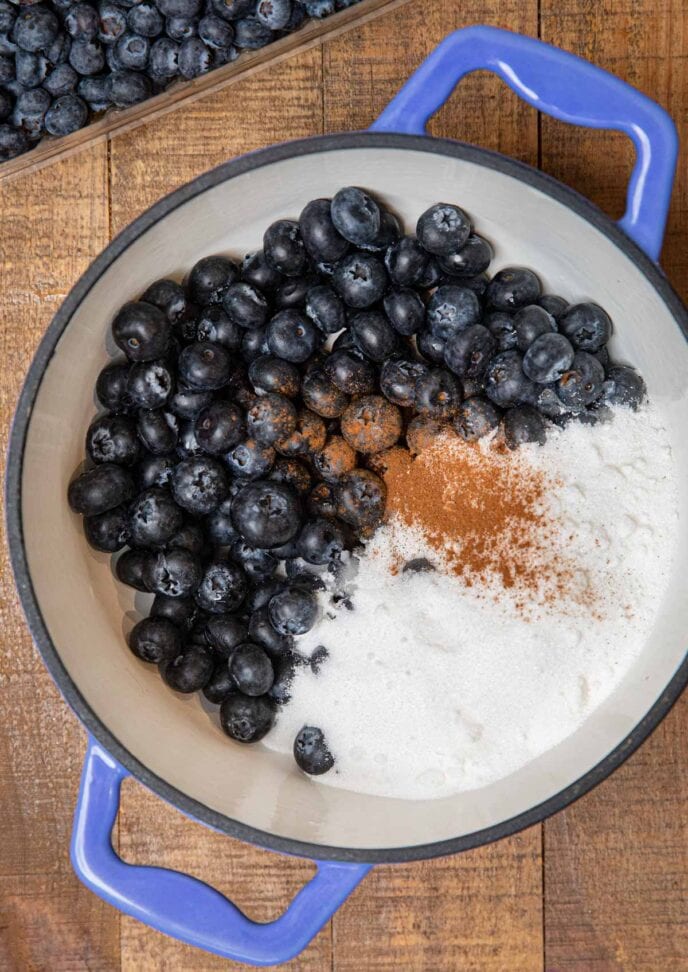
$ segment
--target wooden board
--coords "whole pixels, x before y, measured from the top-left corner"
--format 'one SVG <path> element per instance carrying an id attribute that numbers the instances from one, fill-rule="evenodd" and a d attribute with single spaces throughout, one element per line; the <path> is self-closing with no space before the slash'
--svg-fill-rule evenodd
<path id="1" fill-rule="evenodd" d="M 392 14 L 177 110 L 174 114 L 95 146 L 0 189 L 0 409 L 3 447 L 20 380 L 40 336 L 65 291 L 109 238 L 160 196 L 222 160 L 284 138 L 366 127 L 422 58 L 450 29 L 483 21 L 543 37 L 596 60 L 625 77 L 669 107 L 686 134 L 688 96 L 686 15 L 679 0 L 594 3 L 590 0 L 413 0 Z M 688 725 L 688 704 L 679 705 L 647 746 L 607 783 L 553 820 L 506 841 L 450 859 L 375 870 L 292 968 L 319 970 L 426 970 L 430 972 L 563 970 L 671 970 L 688 968 L 686 821 L 688 805 L 685 741 Z M 71 873 L 68 857 L 69 830 L 83 749 L 83 732 L 57 693 L 29 642 L 4 558 L 0 676 L 0 970 L 41 972 L 201 970 L 240 968 L 172 941 L 114 911 L 81 887 Z M 431 132 L 475 142 L 543 167 L 583 191 L 614 213 L 620 213 L 630 155 L 621 137 L 586 133 L 537 118 L 495 79 L 481 74 L 469 78 L 431 124 Z M 117 833 L 124 859 L 177 867 L 210 881 L 260 921 L 276 916 L 311 872 L 312 865 L 253 849 L 194 824 L 131 781 L 125 787 Z M 685 233 L 688 228 L 687 183 L 680 175 L 664 259 L 670 278 L 687 294 Z"/>

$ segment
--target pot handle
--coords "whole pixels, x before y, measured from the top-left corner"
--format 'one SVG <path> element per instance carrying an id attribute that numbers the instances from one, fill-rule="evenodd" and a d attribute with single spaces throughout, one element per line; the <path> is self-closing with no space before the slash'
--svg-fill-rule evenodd
<path id="1" fill-rule="evenodd" d="M 177 939 L 233 960 L 259 966 L 273 965 L 288 961 L 306 947 L 371 868 L 366 864 L 316 861 L 318 872 L 298 893 L 282 916 L 265 924 L 251 921 L 227 898 L 200 880 L 172 870 L 155 867 L 130 865 L 122 861 L 112 848 L 111 833 L 118 813 L 121 782 L 129 773 L 90 736 L 75 815 L 70 852 L 73 866 L 81 881 L 99 896 L 122 911 Z"/>
<path id="2" fill-rule="evenodd" d="M 371 130 L 423 135 L 429 119 L 450 96 L 460 80 L 473 71 L 484 69 L 497 74 L 524 100 L 542 112 L 563 121 L 585 127 L 621 130 L 632 139 L 637 154 L 627 193 L 627 210 L 618 225 L 654 260 L 659 259 L 675 171 L 678 146 L 676 128 L 670 116 L 656 103 L 620 79 L 581 58 L 535 39 L 490 26 L 473 26 L 452 33 L 428 56 L 372 125 Z"/>

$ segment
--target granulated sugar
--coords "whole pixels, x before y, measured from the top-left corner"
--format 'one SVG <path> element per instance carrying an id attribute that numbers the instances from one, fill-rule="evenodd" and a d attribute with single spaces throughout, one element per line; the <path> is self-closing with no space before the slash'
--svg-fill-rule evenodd
<path id="1" fill-rule="evenodd" d="M 613 689 L 645 645 L 671 570 L 678 505 L 671 449 L 658 412 L 649 406 L 637 412 L 618 410 L 610 422 L 591 427 L 576 423 L 550 433 L 546 446 L 524 446 L 515 454 L 490 455 L 495 443 L 480 443 L 486 463 L 510 464 L 531 483 L 545 484 L 531 494 L 530 534 L 535 544 L 535 570 L 555 572 L 563 564 L 571 585 L 539 586 L 525 575 L 506 584 L 504 570 L 456 571 L 457 564 L 468 560 L 470 533 L 455 532 L 450 548 L 443 547 L 426 523 L 405 515 L 402 507 L 390 502 L 391 518 L 369 541 L 349 583 L 353 610 L 331 604 L 331 594 L 321 593 L 323 618 L 297 645 L 306 656 L 323 644 L 330 654 L 316 676 L 305 666 L 297 671 L 290 704 L 281 711 L 275 729 L 264 741 L 269 747 L 290 753 L 295 734 L 305 724 L 322 727 L 337 763 L 319 782 L 367 793 L 413 799 L 439 797 L 483 786 L 510 774 L 572 733 Z M 435 565 L 435 571 L 402 571 L 403 563 L 423 557 Z M 578 595 L 587 589 L 593 607 Z M 512 529 L 506 517 L 501 532 Z"/>

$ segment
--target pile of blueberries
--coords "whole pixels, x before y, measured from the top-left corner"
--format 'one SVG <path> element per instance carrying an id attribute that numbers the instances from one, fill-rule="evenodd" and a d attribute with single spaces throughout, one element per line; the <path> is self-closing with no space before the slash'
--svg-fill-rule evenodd
<path id="1" fill-rule="evenodd" d="M 45 135 L 64 136 L 85 126 L 91 117 L 113 107 L 129 107 L 165 89 L 175 78 L 191 79 L 236 59 L 242 50 L 258 49 L 299 28 L 307 18 L 323 18 L 360 0 L 96 0 L 92 3 L 73 0 L 53 0 L 43 3 L 32 0 L 0 0 L 0 163 L 26 151 Z"/>
<path id="2" fill-rule="evenodd" d="M 69 505 L 84 517 L 85 536 L 95 549 L 120 553 L 115 570 L 120 581 L 155 595 L 150 616 L 134 626 L 128 644 L 139 658 L 158 665 L 164 680 L 178 692 L 200 691 L 220 708 L 221 727 L 235 740 L 253 743 L 270 731 L 278 705 L 286 704 L 297 665 L 320 666 L 328 654 L 323 646 L 307 661 L 298 655 L 294 639 L 314 627 L 320 608 L 352 549 L 379 526 L 385 511 L 386 485 L 375 472 L 386 449 L 416 442 L 451 425 L 464 440 L 475 440 L 500 427 L 508 447 L 544 440 L 549 422 L 598 421 L 612 404 L 637 407 L 644 395 L 643 381 L 632 368 L 612 365 L 605 347 L 612 325 L 605 311 L 591 302 L 570 306 L 560 297 L 543 295 L 538 277 L 528 268 L 512 267 L 485 275 L 493 253 L 458 206 L 440 203 L 420 215 L 414 235 L 404 235 L 399 220 L 366 191 L 351 186 L 307 204 L 298 220 L 281 219 L 266 228 L 262 250 L 246 257 L 241 265 L 222 255 L 205 256 L 192 269 L 184 285 L 165 278 L 154 282 L 137 301 L 126 303 L 113 320 L 112 336 L 125 357 L 107 365 L 97 378 L 96 395 L 104 411 L 92 422 L 85 441 L 90 466 L 69 485 Z M 309 774 L 325 773 L 335 762 L 320 728 L 305 725 L 294 742 L 295 761 Z"/>

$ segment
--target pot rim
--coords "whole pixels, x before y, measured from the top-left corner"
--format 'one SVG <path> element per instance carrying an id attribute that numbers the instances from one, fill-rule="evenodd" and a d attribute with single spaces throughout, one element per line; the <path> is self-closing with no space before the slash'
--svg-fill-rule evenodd
<path id="1" fill-rule="evenodd" d="M 605 213 L 584 196 L 531 166 L 486 149 L 443 138 L 390 133 L 356 132 L 305 138 L 261 149 L 227 162 L 203 174 L 158 201 L 124 229 L 109 244 L 75 283 L 48 327 L 29 368 L 15 411 L 8 451 L 6 483 L 6 514 L 10 558 L 23 610 L 34 641 L 49 672 L 69 705 L 87 729 L 132 775 L 167 802 L 211 828 L 266 849 L 314 859 L 369 863 L 393 863 L 435 858 L 480 846 L 513 834 L 536 823 L 561 810 L 592 789 L 621 765 L 648 737 L 667 714 L 688 683 L 688 654 L 657 700 L 631 732 L 610 753 L 578 779 L 543 802 L 511 818 L 475 832 L 442 841 L 411 846 L 375 849 L 328 846 L 282 837 L 235 820 L 184 794 L 148 769 L 119 742 L 81 694 L 68 673 L 50 637 L 33 588 L 24 545 L 21 510 L 21 485 L 24 450 L 33 407 L 43 378 L 59 340 L 79 304 L 110 265 L 155 223 L 193 198 L 220 183 L 251 170 L 299 156 L 344 149 L 373 148 L 410 150 L 445 155 L 471 162 L 507 174 L 539 190 L 573 210 L 600 231 L 630 259 L 664 301 L 688 342 L 688 312 L 662 271 Z"/>

